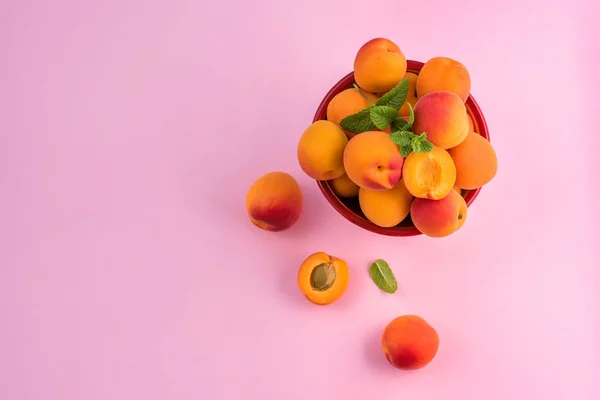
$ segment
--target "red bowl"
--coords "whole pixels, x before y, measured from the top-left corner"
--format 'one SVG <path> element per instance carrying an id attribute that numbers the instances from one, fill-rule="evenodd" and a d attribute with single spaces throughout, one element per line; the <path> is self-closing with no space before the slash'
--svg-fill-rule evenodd
<path id="1" fill-rule="evenodd" d="M 369 221 L 362 212 L 359 205 L 358 198 L 340 198 L 333 191 L 329 181 L 316 181 L 322 193 L 334 209 L 345 218 L 352 223 L 364 229 L 378 234 L 390 236 L 415 236 L 421 234 L 413 224 L 409 214 L 403 221 L 394 227 L 386 228 L 380 227 Z M 326 111 L 329 103 L 335 95 L 348 88 L 351 88 L 355 82 L 353 71 L 340 80 L 326 95 L 321 102 L 315 114 L 313 122 L 326 119 Z M 483 113 L 474 98 L 470 95 L 465 104 L 468 112 L 473 120 L 475 131 L 488 140 L 490 140 L 488 129 Z M 463 197 L 469 207 L 479 195 L 481 188 L 475 190 L 463 191 Z M 418 74 L 424 64 L 418 61 L 408 60 L 407 71 Z"/>

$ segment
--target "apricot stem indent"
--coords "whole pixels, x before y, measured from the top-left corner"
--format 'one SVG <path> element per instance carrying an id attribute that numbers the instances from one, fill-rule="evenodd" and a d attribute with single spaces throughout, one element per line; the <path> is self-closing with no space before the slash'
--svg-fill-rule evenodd
<path id="1" fill-rule="evenodd" d="M 323 263 L 318 265 L 313 269 L 311 273 L 310 278 L 311 287 L 315 290 L 319 291 L 323 291 L 327 290 L 332 287 L 335 281 L 336 277 L 336 273 L 334 268 L 331 264 Z"/>

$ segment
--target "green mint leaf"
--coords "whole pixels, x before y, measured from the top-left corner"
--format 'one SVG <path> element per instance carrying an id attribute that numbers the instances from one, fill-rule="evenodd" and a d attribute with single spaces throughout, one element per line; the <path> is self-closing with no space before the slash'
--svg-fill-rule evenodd
<path id="1" fill-rule="evenodd" d="M 386 105 L 394 108 L 398 111 L 402 106 L 406 100 L 408 93 L 408 89 L 409 87 L 407 78 L 404 78 L 393 88 L 376 101 L 376 105 L 381 106 Z"/>
<path id="2" fill-rule="evenodd" d="M 403 158 L 406 158 L 413 150 L 413 144 L 420 139 L 408 130 L 398 130 L 400 131 L 395 131 L 390 134 L 390 138 L 393 142 L 399 146 L 399 150 Z M 421 146 L 418 143 L 417 146 Z"/>
<path id="3" fill-rule="evenodd" d="M 371 277 L 375 284 L 383 291 L 391 294 L 396 292 L 398 287 L 397 282 L 394 275 L 387 262 L 383 259 L 379 259 L 371 264 L 369 271 Z"/>
<path id="4" fill-rule="evenodd" d="M 411 144 L 412 139 L 414 135 L 412 132 L 406 131 L 397 131 L 390 134 L 390 139 L 400 147 L 405 146 L 410 146 Z"/>
<path id="5" fill-rule="evenodd" d="M 403 158 L 405 158 L 412 152 L 413 148 L 411 144 L 407 144 L 409 145 L 401 146 L 400 148 L 400 152 Z"/>
<path id="6" fill-rule="evenodd" d="M 345 130 L 354 133 L 360 133 L 375 130 L 376 126 L 374 124 L 371 120 L 370 113 L 371 106 L 354 114 L 348 116 L 344 118 L 340 121 L 340 126 Z"/>
<path id="7" fill-rule="evenodd" d="M 433 148 L 433 144 L 426 139 L 426 134 L 423 132 L 422 134 L 418 136 L 414 136 L 411 140 L 411 144 L 412 148 L 415 153 L 428 152 L 429 152 L 434 149 Z"/>
<path id="8" fill-rule="evenodd" d="M 421 148 L 423 152 L 428 152 L 432 151 L 434 147 L 432 143 L 426 140 L 422 142 L 421 143 Z"/>
<path id="9" fill-rule="evenodd" d="M 409 113 L 409 119 L 407 124 L 408 124 L 411 128 L 414 122 L 414 112 L 413 108 L 410 103 L 408 103 L 410 115 Z"/>
<path id="10" fill-rule="evenodd" d="M 398 111 L 392 107 L 388 106 L 375 106 L 370 108 L 370 116 L 371 120 L 376 127 L 382 130 L 386 129 L 390 124 L 393 121 L 398 118 Z"/>
<path id="11" fill-rule="evenodd" d="M 409 129 L 407 129 L 407 122 L 402 118 L 396 118 L 391 124 L 391 132 L 404 131 L 409 131 Z"/>

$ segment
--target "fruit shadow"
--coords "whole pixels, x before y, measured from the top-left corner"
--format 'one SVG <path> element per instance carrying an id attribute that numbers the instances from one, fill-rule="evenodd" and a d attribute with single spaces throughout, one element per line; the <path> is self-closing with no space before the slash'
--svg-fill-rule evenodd
<path id="1" fill-rule="evenodd" d="M 371 328 L 364 339 L 364 355 L 367 366 L 377 372 L 377 374 L 384 373 L 390 375 L 397 375 L 398 371 L 388 362 L 384 354 L 381 344 L 381 339 L 384 326 L 376 326 L 378 327 Z"/>
<path id="2" fill-rule="evenodd" d="M 278 262 L 275 264 L 281 266 L 278 272 L 278 288 L 277 292 L 280 298 L 294 308 L 301 310 L 306 310 L 314 306 L 303 294 L 298 284 L 298 271 L 299 267 L 306 256 L 304 252 L 287 248 L 279 250 L 277 258 Z"/>

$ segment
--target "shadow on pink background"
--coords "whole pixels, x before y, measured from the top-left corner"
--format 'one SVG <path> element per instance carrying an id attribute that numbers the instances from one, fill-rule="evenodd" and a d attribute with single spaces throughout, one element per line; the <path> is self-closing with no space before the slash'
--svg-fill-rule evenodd
<path id="1" fill-rule="evenodd" d="M 1 400 L 234 399 L 504 399 L 600 399 L 600 272 L 598 124 L 598 6 L 592 2 L 550 1 L 543 6 L 532 2 L 425 1 L 416 3 L 331 1 L 278 2 L 110 1 L 103 2 L 7 0 L 0 4 L 0 394 Z M 464 229 L 445 239 L 379 237 L 354 227 L 331 209 L 312 181 L 302 173 L 295 158 L 297 141 L 326 91 L 351 69 L 355 52 L 367 39 L 379 36 L 393 39 L 410 59 L 424 61 L 439 54 L 456 58 L 468 66 L 473 82 L 472 92 L 485 113 L 499 161 L 498 175 L 472 205 Z M 244 195 L 255 178 L 274 169 L 293 173 L 303 188 L 306 204 L 302 219 L 293 229 L 275 235 L 251 227 L 244 210 Z M 420 314 L 436 328 L 442 341 L 436 359 L 423 370 L 407 372 L 392 369 L 378 346 L 382 329 L 390 320 L 404 313 Z M 314 251 L 325 251 L 348 261 L 352 280 L 345 296 L 330 307 L 313 307 L 302 297 L 295 280 L 299 264 Z M 367 267 L 376 258 L 387 259 L 399 280 L 399 292 L 392 296 L 381 293 L 368 278 Z"/>

